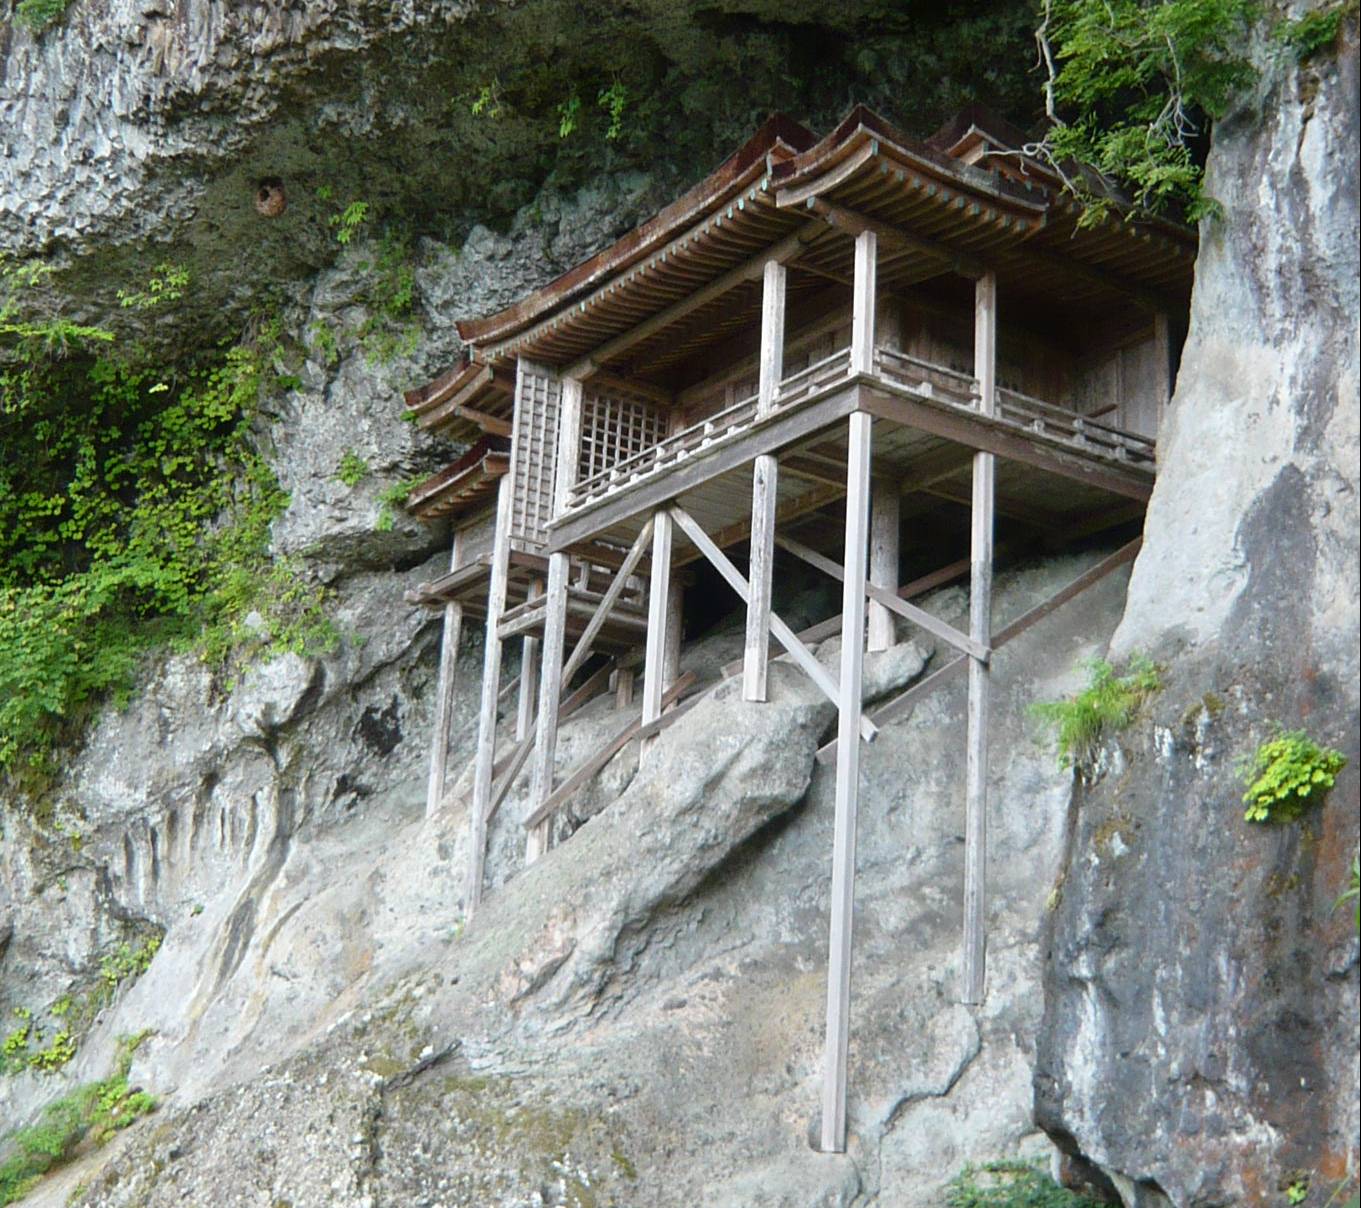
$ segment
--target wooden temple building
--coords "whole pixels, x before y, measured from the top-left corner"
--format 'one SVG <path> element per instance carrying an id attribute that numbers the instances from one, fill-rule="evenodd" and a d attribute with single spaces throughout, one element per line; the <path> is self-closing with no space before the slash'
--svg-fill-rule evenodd
<path id="1" fill-rule="evenodd" d="M 747 606 L 743 697 L 764 701 L 773 638 L 838 706 L 837 737 L 819 755 L 837 769 L 821 1147 L 844 1149 L 855 827 L 861 745 L 895 714 L 893 702 L 868 715 L 861 705 L 863 653 L 892 645 L 898 618 L 926 629 L 957 653 L 924 683 L 968 669 L 963 1002 L 983 998 L 989 658 L 1026 618 L 994 633 L 990 605 L 996 515 L 1062 536 L 1091 534 L 1139 519 L 1154 483 L 1156 428 L 1169 394 L 1195 254 L 1194 236 L 1174 224 L 1115 221 L 1080 226 L 1081 210 L 1046 169 L 1018 154 L 1019 134 L 980 111 L 968 111 L 924 143 L 859 107 L 823 139 L 778 116 L 691 191 L 614 244 L 500 313 L 458 325 L 468 349 L 462 364 L 405 399 L 420 426 L 468 445 L 465 454 L 414 491 L 407 507 L 425 519 L 453 519 L 451 570 L 413 593 L 414 602 L 443 611 L 445 626 L 428 808 L 444 801 L 454 663 L 463 619 L 484 620 L 486 640 L 470 819 L 472 838 L 466 908 L 475 910 L 482 892 L 487 823 L 526 761 L 532 761 L 525 859 L 532 862 L 548 845 L 552 813 L 629 740 L 647 739 L 698 698 L 701 687 L 678 675 L 683 567 L 705 560 Z M 961 632 L 914 605 L 900 575 L 900 531 L 929 532 L 934 508 L 966 506 L 972 517 L 969 560 L 925 582 L 969 575 L 969 630 Z M 612 683 L 620 701 L 631 702 L 635 675 L 641 676 L 635 717 L 601 756 L 555 782 L 556 729 L 565 714 Z M 770 608 L 776 547 L 842 581 L 841 616 L 798 635 Z M 497 756 L 502 644 L 522 640 L 515 744 Z M 808 642 L 841 633 L 839 675 L 814 659 Z M 1133 552 L 1129 546 L 1033 613 L 1047 612 Z"/>

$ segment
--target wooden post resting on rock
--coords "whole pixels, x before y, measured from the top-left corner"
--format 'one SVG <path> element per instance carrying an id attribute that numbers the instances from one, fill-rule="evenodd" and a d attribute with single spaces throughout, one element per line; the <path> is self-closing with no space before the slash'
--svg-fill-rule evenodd
<path id="1" fill-rule="evenodd" d="M 468 879 L 465 889 L 465 913 L 470 917 L 480 904 L 485 860 L 487 817 L 490 802 L 495 756 L 497 713 L 501 657 L 500 620 L 505 604 L 508 572 L 513 476 L 508 473 L 500 479 L 497 498 L 496 525 L 488 598 L 479 723 L 469 824 L 470 834 Z"/>
<path id="2" fill-rule="evenodd" d="M 431 759 L 427 791 L 426 817 L 433 817 L 439 810 L 444 798 L 447 775 L 449 744 L 452 725 L 453 698 L 458 650 L 461 637 L 463 606 L 455 601 L 444 605 L 441 650 L 433 724 Z M 460 559 L 461 535 L 455 532 L 449 568 L 456 569 Z"/>
<path id="3" fill-rule="evenodd" d="M 964 924 L 961 999 L 966 1004 L 982 1003 L 984 997 L 986 948 L 987 781 L 988 759 L 989 662 L 972 655 L 969 660 L 967 723 Z M 990 645 L 995 479 L 995 454 L 980 452 L 974 454 L 971 530 L 970 636 L 981 645 Z M 996 413 L 996 355 L 997 299 L 995 273 L 987 272 L 977 280 L 975 290 L 975 372 L 981 413 L 990 416 Z"/>
<path id="4" fill-rule="evenodd" d="M 865 634 L 867 551 L 869 522 L 872 416 L 857 410 L 848 419 L 847 486 L 835 800 L 820 1148 L 825 1152 L 845 1152 L 846 1132 L 853 908 L 860 757 L 861 698 Z M 852 329 L 852 371 L 868 373 L 873 357 L 875 283 L 877 246 L 874 231 L 863 231 L 856 237 Z"/>

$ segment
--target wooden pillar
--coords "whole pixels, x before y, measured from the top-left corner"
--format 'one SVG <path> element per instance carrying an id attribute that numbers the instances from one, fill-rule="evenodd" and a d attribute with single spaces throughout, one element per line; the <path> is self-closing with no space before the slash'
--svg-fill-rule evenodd
<path id="1" fill-rule="evenodd" d="M 674 521 L 668 510 L 660 509 L 654 515 L 653 539 L 642 700 L 642 721 L 645 725 L 660 718 L 664 691 L 666 655 L 668 644 L 668 629 L 672 547 Z"/>
<path id="2" fill-rule="evenodd" d="M 1165 311 L 1158 310 L 1154 315 L 1154 345 L 1157 351 L 1159 373 L 1157 407 L 1157 422 L 1159 429 L 1167 405 L 1170 401 L 1174 388 L 1171 325 L 1170 315 Z"/>
<path id="3" fill-rule="evenodd" d="M 522 640 L 522 651 L 515 738 L 517 742 L 523 742 L 529 734 L 533 723 L 538 688 L 539 654 L 539 639 L 526 635 Z M 540 580 L 535 580 L 530 585 L 527 595 L 529 600 L 537 599 L 544 594 L 544 583 Z"/>
<path id="4" fill-rule="evenodd" d="M 441 807 L 446 786 L 449 741 L 452 724 L 453 697 L 458 649 L 461 636 L 463 613 L 462 604 L 446 603 L 443 615 L 440 662 L 433 722 L 431 761 L 428 783 L 426 817 L 433 817 Z M 451 549 L 450 570 L 458 569 L 462 548 L 462 532 L 455 529 Z"/>
<path id="5" fill-rule="evenodd" d="M 529 813 L 537 812 L 553 790 L 559 710 L 563 686 L 563 662 L 566 628 L 567 596 L 571 569 L 570 558 L 566 553 L 550 554 L 545 606 L 545 630 L 540 656 L 540 684 L 538 717 L 531 775 Z M 576 377 L 563 380 L 556 450 L 553 517 L 564 514 L 569 493 L 575 483 L 580 454 L 583 397 L 583 382 Z M 547 850 L 552 820 L 546 819 L 526 836 L 526 863 L 532 863 Z"/>
<path id="6" fill-rule="evenodd" d="M 635 671 L 631 668 L 621 668 L 615 673 L 614 688 L 616 696 L 616 708 L 622 710 L 631 706 L 634 698 L 635 678 Z"/>
<path id="7" fill-rule="evenodd" d="M 672 577 L 668 585 L 667 612 L 665 627 L 665 646 L 663 654 L 663 693 L 667 692 L 678 680 L 680 673 L 680 663 L 683 634 L 683 611 L 684 589 L 682 583 Z M 676 706 L 674 701 L 665 711 Z"/>
<path id="8" fill-rule="evenodd" d="M 459 603 L 447 603 L 444 609 L 440 664 L 434 716 L 430 773 L 428 783 L 426 817 L 432 817 L 438 812 L 444 797 L 453 706 L 453 694 L 458 650 L 461 634 L 463 608 Z"/>
<path id="9" fill-rule="evenodd" d="M 776 508 L 778 491 L 778 462 L 774 456 L 763 454 L 754 458 L 747 622 L 744 656 L 743 700 L 766 701 Z M 783 348 L 785 319 L 786 269 L 782 263 L 772 260 L 764 264 L 762 318 L 757 407 L 758 421 L 772 412 L 783 371 Z"/>
<path id="10" fill-rule="evenodd" d="M 545 606 L 545 630 L 540 656 L 541 680 L 529 803 L 531 812 L 538 809 L 553 791 L 553 784 L 565 641 L 567 594 L 571 560 L 566 553 L 550 554 Z M 533 863 L 548 849 L 552 820 L 546 820 L 529 831 L 526 840 L 526 863 Z"/>
<path id="11" fill-rule="evenodd" d="M 875 478 L 872 488 L 869 570 L 869 582 L 896 593 L 899 582 L 900 487 L 896 481 Z M 894 614 L 881 603 L 871 600 L 868 605 L 868 650 L 873 651 L 887 650 L 896 640 L 896 626 Z"/>
<path id="12" fill-rule="evenodd" d="M 487 816 L 494 768 L 501 654 L 501 643 L 498 632 L 505 601 L 508 569 L 513 488 L 512 475 L 508 474 L 499 479 L 495 534 L 488 597 L 478 736 L 475 758 L 473 794 L 470 809 L 470 834 L 468 879 L 465 891 L 465 914 L 471 916 L 480 904 L 485 860 Z"/>
<path id="13" fill-rule="evenodd" d="M 841 657 L 839 686 L 838 731 L 830 916 L 830 928 L 820 1147 L 825 1152 L 844 1152 L 846 1145 L 846 1116 L 853 902 L 860 759 L 860 719 L 866 608 L 867 539 L 869 526 L 871 415 L 857 411 L 849 417 Z"/>
<path id="14" fill-rule="evenodd" d="M 964 901 L 964 928 L 961 999 L 965 1003 L 981 1003 L 984 997 L 986 950 L 987 783 L 988 767 L 989 666 L 982 659 L 969 656 L 966 777 L 966 827 Z M 971 529 L 970 637 L 984 645 L 991 645 L 991 610 L 995 477 L 995 456 L 981 452 L 974 454 Z M 975 372 L 981 414 L 993 415 L 996 409 L 996 352 L 997 302 L 995 273 L 987 272 L 976 283 L 975 320 Z"/>
<path id="15" fill-rule="evenodd" d="M 852 319 L 851 370 L 857 373 L 872 373 L 876 325 L 875 299 L 877 271 L 877 239 L 874 231 L 866 230 L 855 236 L 854 277 L 852 289 Z"/>

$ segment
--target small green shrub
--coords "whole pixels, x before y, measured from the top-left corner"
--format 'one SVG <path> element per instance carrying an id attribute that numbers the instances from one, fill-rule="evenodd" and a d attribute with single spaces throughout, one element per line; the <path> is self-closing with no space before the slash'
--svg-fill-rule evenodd
<path id="1" fill-rule="evenodd" d="M 1303 63 L 1335 42 L 1340 28 L 1344 20 L 1358 11 L 1358 0 L 1342 0 L 1344 1 L 1309 11 L 1296 20 L 1283 21 L 1272 30 L 1273 39 Z"/>
<path id="2" fill-rule="evenodd" d="M 1243 798 L 1248 807 L 1244 814 L 1245 820 L 1255 822 L 1288 822 L 1297 818 L 1331 788 L 1346 760 L 1338 750 L 1320 747 L 1302 730 L 1279 733 L 1259 746 L 1253 754 L 1239 761 L 1239 772 L 1247 788 Z"/>
<path id="3" fill-rule="evenodd" d="M 1017 1160 L 1000 1160 L 966 1167 L 946 1186 L 945 1208 L 1101 1208 L 1100 1202 L 1070 1191 L 1053 1182 L 1039 1164 Z"/>
<path id="4" fill-rule="evenodd" d="M 70 5 L 71 0 L 19 0 L 14 11 L 14 18 L 17 24 L 36 34 L 42 32 L 59 21 Z"/>
<path id="5" fill-rule="evenodd" d="M 352 450 L 347 450 L 340 460 L 336 476 L 339 481 L 348 488 L 353 488 L 368 475 L 369 469 L 367 462 Z"/>
<path id="6" fill-rule="evenodd" d="M 375 523 L 375 531 L 388 532 L 394 528 L 396 519 L 396 508 L 404 505 L 412 489 L 424 479 L 418 476 L 391 485 L 379 493 L 378 498 L 380 507 Z"/>
<path id="7" fill-rule="evenodd" d="M 359 230 L 368 219 L 370 207 L 368 201 L 356 200 L 351 202 L 340 211 L 329 219 L 329 225 L 334 228 L 337 242 L 343 245 L 347 245 L 352 242 Z"/>
<path id="8" fill-rule="evenodd" d="M 0 1205 L 8 1205 L 24 1196 L 50 1171 L 70 1160 L 78 1144 L 87 1138 L 101 1146 L 114 1134 L 155 1109 L 155 1100 L 145 1092 L 129 1087 L 127 1077 L 134 1051 L 147 1034 L 123 1039 L 113 1075 L 105 1080 L 84 1085 L 49 1105 L 35 1125 L 10 1133 L 5 1142 L 10 1152 L 0 1163 Z"/>
<path id="9" fill-rule="evenodd" d="M 1134 656 L 1126 674 L 1118 676 L 1111 664 L 1099 658 L 1088 662 L 1089 678 L 1087 687 L 1070 700 L 1037 703 L 1031 706 L 1032 715 L 1054 729 L 1061 767 L 1082 766 L 1089 762 L 1102 738 L 1110 732 L 1121 729 L 1129 724 L 1142 701 L 1160 689 L 1161 683 L 1156 665 L 1143 656 Z"/>

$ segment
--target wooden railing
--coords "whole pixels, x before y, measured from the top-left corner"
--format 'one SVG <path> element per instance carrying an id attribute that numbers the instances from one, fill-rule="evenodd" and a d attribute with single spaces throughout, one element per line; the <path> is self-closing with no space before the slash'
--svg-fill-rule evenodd
<path id="1" fill-rule="evenodd" d="M 690 458 L 735 439 L 760 422 L 803 405 L 851 375 L 850 351 L 843 349 L 782 380 L 768 415 L 758 418 L 758 397 L 749 396 L 576 484 L 568 493 L 567 511 L 575 510 L 665 471 Z M 1153 468 L 1156 442 L 1008 388 L 998 388 L 994 422 L 1016 427 L 1073 448 L 1141 468 Z M 874 357 L 874 376 L 891 385 L 925 398 L 977 414 L 980 409 L 976 383 L 972 375 L 887 348 L 877 348 Z"/>

